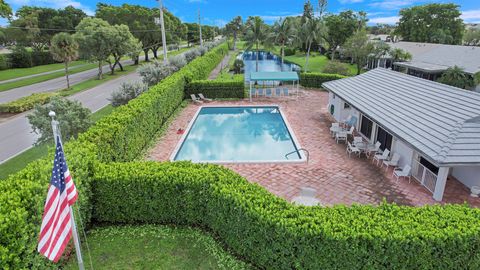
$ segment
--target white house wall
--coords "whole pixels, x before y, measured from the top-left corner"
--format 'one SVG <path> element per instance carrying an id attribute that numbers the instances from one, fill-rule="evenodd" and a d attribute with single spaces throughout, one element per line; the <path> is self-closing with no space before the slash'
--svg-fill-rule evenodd
<path id="1" fill-rule="evenodd" d="M 405 167 L 403 166 L 408 165 L 412 166 L 412 162 L 414 155 L 414 149 L 409 146 L 401 140 L 394 137 L 393 141 L 392 146 L 391 152 L 400 154 L 401 158 L 400 157 L 399 166 L 401 167 Z"/>
<path id="2" fill-rule="evenodd" d="M 334 104 L 334 112 L 333 116 L 335 120 L 339 122 L 344 120 L 348 118 L 349 115 L 354 115 L 357 119 L 357 124 L 358 124 L 360 117 L 360 113 L 355 109 L 351 107 L 344 109 L 345 103 L 341 98 L 335 95 L 331 92 L 329 92 L 329 106 Z M 329 113 L 330 112 L 330 108 L 328 108 Z"/>
<path id="3" fill-rule="evenodd" d="M 479 166 L 473 167 L 474 166 L 470 167 L 456 167 L 452 168 L 451 176 L 452 175 L 453 176 L 466 186 L 469 188 L 472 186 L 480 186 L 480 168 Z"/>

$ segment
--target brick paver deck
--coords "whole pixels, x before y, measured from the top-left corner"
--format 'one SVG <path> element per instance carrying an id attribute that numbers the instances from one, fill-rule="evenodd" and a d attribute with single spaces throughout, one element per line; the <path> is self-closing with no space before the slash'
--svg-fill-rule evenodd
<path id="1" fill-rule="evenodd" d="M 364 204 L 379 204 L 384 198 L 389 202 L 394 202 L 404 205 L 420 205 L 436 203 L 431 194 L 413 179 L 411 183 L 403 179 L 398 182 L 391 176 L 391 170 L 387 172 L 374 165 L 364 157 L 347 157 L 345 144 L 336 144 L 329 134 L 329 130 L 332 120 L 326 109 L 329 95 L 325 92 L 304 90 L 298 99 L 274 98 L 254 99 L 253 104 L 258 105 L 279 105 L 285 115 L 302 147 L 308 149 L 310 153 L 310 160 L 308 164 L 232 164 L 224 165 L 234 170 L 252 182 L 258 183 L 266 188 L 272 193 L 289 200 L 298 195 L 300 188 L 306 186 L 317 189 L 317 197 L 324 205 L 347 204 L 357 203 Z M 149 153 L 148 159 L 161 161 L 168 160 L 181 137 L 176 131 L 180 128 L 185 129 L 198 109 L 198 105 L 191 104 L 177 117 L 168 129 L 167 133 Z M 461 203 L 466 202 L 476 207 L 480 207 L 480 199 L 470 198 L 468 189 L 455 179 L 448 179 L 443 202 L 454 203 Z M 210 104 L 218 105 L 240 105 L 252 104 L 246 100 L 241 101 L 215 101 Z"/>

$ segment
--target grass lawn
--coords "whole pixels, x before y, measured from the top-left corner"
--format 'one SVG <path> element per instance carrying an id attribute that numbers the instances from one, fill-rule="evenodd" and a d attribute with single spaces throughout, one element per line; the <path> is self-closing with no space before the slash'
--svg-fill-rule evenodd
<path id="1" fill-rule="evenodd" d="M 64 69 L 64 64 L 62 63 L 55 63 L 57 64 L 53 64 L 37 66 L 29 68 L 17 68 L 5 70 L 0 71 L 0 82 L 2 81 L 16 78 L 30 75 L 57 70 Z M 87 64 L 88 62 L 81 60 L 77 60 L 79 61 L 74 61 L 68 65 L 70 66 L 68 67 L 72 67 L 80 65 Z"/>
<path id="2" fill-rule="evenodd" d="M 8 175 L 15 173 L 19 171 L 24 168 L 27 164 L 37 159 L 42 158 L 48 154 L 48 149 L 54 145 L 42 144 L 41 145 L 35 146 L 1 164 L 0 165 L 0 179 L 6 179 Z M 113 108 L 110 104 L 96 112 L 91 115 L 91 119 L 95 122 L 112 112 Z"/>
<path id="3" fill-rule="evenodd" d="M 309 64 L 308 69 L 311 72 L 322 72 L 324 66 L 330 61 L 331 61 L 329 58 L 324 55 L 314 52 L 316 53 L 311 53 L 309 60 Z M 303 69 L 305 65 L 306 57 L 305 53 L 299 52 L 298 51 L 295 55 L 289 56 L 285 56 L 285 60 L 296 64 L 302 67 L 302 69 Z M 356 65 L 346 64 L 345 64 L 349 69 L 351 75 L 356 75 L 357 73 L 357 69 Z M 279 51 L 277 55 L 280 55 Z"/>
<path id="4" fill-rule="evenodd" d="M 94 269 L 251 269 L 250 266 L 229 254 L 210 236 L 197 229 L 165 226 L 146 225 L 139 226 L 99 227 L 88 232 L 87 239 Z M 76 258 L 73 254 L 63 269 L 78 269 Z M 90 262 L 87 249 L 82 248 L 85 267 L 90 269 Z"/>

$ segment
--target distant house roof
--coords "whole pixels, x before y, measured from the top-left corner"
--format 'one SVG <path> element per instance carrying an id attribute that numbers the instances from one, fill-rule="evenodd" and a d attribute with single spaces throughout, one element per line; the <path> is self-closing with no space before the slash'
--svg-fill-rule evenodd
<path id="1" fill-rule="evenodd" d="M 411 67 L 426 71 L 436 72 L 440 72 L 456 65 L 464 69 L 465 72 L 472 74 L 480 71 L 480 47 L 471 46 L 451 45 L 426 43 L 408 42 L 398 42 L 396 43 L 387 43 L 393 48 L 399 48 L 409 52 L 412 56 L 412 60 L 407 62 L 401 62 L 395 63 L 401 66 Z"/>
<path id="2" fill-rule="evenodd" d="M 251 72 L 250 75 L 250 81 L 297 81 L 299 80 L 298 73 L 296 72 Z"/>
<path id="3" fill-rule="evenodd" d="M 405 141 L 425 156 L 438 165 L 480 165 L 480 93 L 465 90 L 382 68 L 378 68 L 357 76 L 323 83 L 324 87 L 338 96 L 384 128 L 393 135 Z"/>

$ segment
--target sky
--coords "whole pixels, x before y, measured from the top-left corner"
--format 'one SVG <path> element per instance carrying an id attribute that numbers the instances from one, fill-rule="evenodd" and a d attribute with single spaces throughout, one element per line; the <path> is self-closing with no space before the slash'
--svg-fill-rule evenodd
<path id="1" fill-rule="evenodd" d="M 192 22 L 198 20 L 198 9 L 201 12 L 202 24 L 222 26 L 238 14 L 244 18 L 255 15 L 261 16 L 266 22 L 270 24 L 282 17 L 298 15 L 302 13 L 304 0 L 163 0 L 164 6 L 184 22 Z M 357 11 L 363 10 L 367 12 L 370 26 L 379 23 L 395 24 L 398 20 L 398 11 L 402 8 L 429 3 L 455 3 L 459 5 L 462 12 L 462 17 L 465 22 L 480 23 L 480 0 L 439 0 L 435 1 L 415 0 L 375 0 L 371 1 L 363 0 L 328 0 L 327 12 L 336 13 L 349 9 Z M 114 5 L 120 5 L 124 3 L 142 5 L 151 7 L 159 5 L 155 0 L 146 1 L 136 0 L 74 0 L 5 0 L 10 4 L 14 11 L 24 5 L 31 5 L 58 8 L 62 8 L 69 5 L 82 9 L 89 15 L 94 15 L 95 7 L 98 2 L 102 2 Z M 0 21 L 0 24 L 5 25 L 6 21 Z M 314 6 L 319 2 L 311 1 Z"/>

